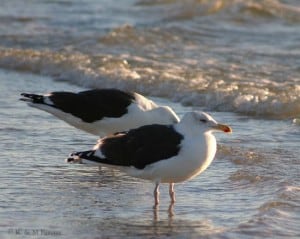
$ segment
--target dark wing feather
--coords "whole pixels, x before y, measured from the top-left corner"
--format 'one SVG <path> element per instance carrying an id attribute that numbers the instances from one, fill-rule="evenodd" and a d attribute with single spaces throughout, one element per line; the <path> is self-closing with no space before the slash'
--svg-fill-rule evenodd
<path id="1" fill-rule="evenodd" d="M 101 152 L 105 155 L 106 159 L 102 162 L 115 165 L 128 166 L 133 166 L 139 169 L 142 169 L 149 164 L 175 156 L 180 149 L 180 144 L 183 136 L 174 130 L 173 126 L 157 125 L 150 125 L 146 126 L 143 126 L 137 129 L 131 130 L 127 133 L 122 133 L 118 135 L 114 135 L 103 139 L 101 146 Z"/>
<path id="2" fill-rule="evenodd" d="M 96 89 L 94 90 L 83 91 L 78 93 L 66 92 L 52 92 L 49 98 L 54 103 L 53 107 L 60 109 L 65 112 L 73 115 L 80 118 L 84 121 L 90 123 L 95 121 L 100 120 L 104 117 L 120 117 L 126 113 L 127 113 L 127 108 L 135 99 L 133 94 L 125 92 L 115 89 Z"/>

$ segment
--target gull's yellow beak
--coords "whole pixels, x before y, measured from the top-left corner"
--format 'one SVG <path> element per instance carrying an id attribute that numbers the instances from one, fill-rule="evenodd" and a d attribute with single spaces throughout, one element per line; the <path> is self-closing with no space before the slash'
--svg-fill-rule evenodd
<path id="1" fill-rule="evenodd" d="M 226 133 L 232 133 L 232 131 L 231 127 L 227 126 L 229 125 L 222 124 L 218 124 L 212 128 L 214 128 L 214 129 L 222 131 Z"/>

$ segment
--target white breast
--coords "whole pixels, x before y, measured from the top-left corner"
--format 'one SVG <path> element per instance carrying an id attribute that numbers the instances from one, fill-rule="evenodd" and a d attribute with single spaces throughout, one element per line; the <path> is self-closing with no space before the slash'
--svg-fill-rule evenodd
<path id="1" fill-rule="evenodd" d="M 202 137 L 190 139 L 191 138 L 187 137 L 182 141 L 181 149 L 178 155 L 171 158 L 160 161 L 147 166 L 143 170 L 139 170 L 132 168 L 127 169 L 126 172 L 132 176 L 150 180 L 157 182 L 168 183 L 176 183 L 188 180 L 198 175 L 206 169 L 210 165 L 214 158 L 216 151 L 216 141 L 214 136 L 210 133 L 205 133 Z"/>

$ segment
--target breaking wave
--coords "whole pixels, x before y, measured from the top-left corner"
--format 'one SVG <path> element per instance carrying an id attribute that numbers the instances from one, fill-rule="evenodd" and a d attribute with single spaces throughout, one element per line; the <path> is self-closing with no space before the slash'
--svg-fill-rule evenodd
<path id="1" fill-rule="evenodd" d="M 291 117 L 296 118 L 300 115 L 300 86 L 297 82 L 289 81 L 275 82 L 275 81 L 259 79 L 256 81 L 243 81 L 241 75 L 227 76 L 223 71 L 215 72 L 212 74 L 195 70 L 188 64 L 184 66 L 130 55 L 131 54 L 117 56 L 106 54 L 93 56 L 81 53 L 54 52 L 49 50 L 42 51 L 29 49 L 25 50 L 17 49 L 0 48 L 0 67 L 13 70 L 22 71 L 51 76 L 56 80 L 68 81 L 70 83 L 89 88 L 102 88 L 117 87 L 126 90 L 137 91 L 148 95 L 168 98 L 184 105 L 197 106 L 203 107 L 210 110 L 225 111 L 229 111 L 260 116 L 264 117 L 283 118 Z"/>

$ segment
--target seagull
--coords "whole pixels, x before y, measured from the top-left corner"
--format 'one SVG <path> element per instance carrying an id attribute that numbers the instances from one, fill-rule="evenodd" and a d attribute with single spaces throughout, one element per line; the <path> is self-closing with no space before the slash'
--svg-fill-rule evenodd
<path id="1" fill-rule="evenodd" d="M 150 124 L 171 124 L 179 122 L 179 118 L 173 110 L 167 106 L 159 106 L 151 100 L 135 92 L 126 92 L 116 89 L 95 89 L 91 90 L 83 91 L 77 93 L 60 91 L 56 92 L 52 92 L 44 95 L 24 93 L 21 94 L 22 98 L 20 100 L 27 102 L 29 106 L 34 107 L 47 112 L 75 127 L 84 131 L 101 137 L 115 133 Z"/>
<path id="2" fill-rule="evenodd" d="M 159 183 L 169 183 L 169 192 L 171 203 L 175 203 L 175 197 L 174 184 L 182 182 L 193 178 L 203 172 L 210 165 L 214 158 L 217 146 L 215 137 L 212 133 L 216 131 L 221 131 L 227 133 L 231 133 L 232 129 L 226 125 L 217 123 L 209 114 L 197 111 L 193 111 L 185 114 L 180 122 L 170 125 L 161 125 L 157 124 L 147 125 L 138 128 L 108 136 L 99 140 L 92 150 L 72 153 L 66 161 L 70 163 L 90 163 L 115 168 L 126 173 L 131 176 L 152 181 L 155 183 L 154 196 L 155 207 L 159 204 Z"/>

